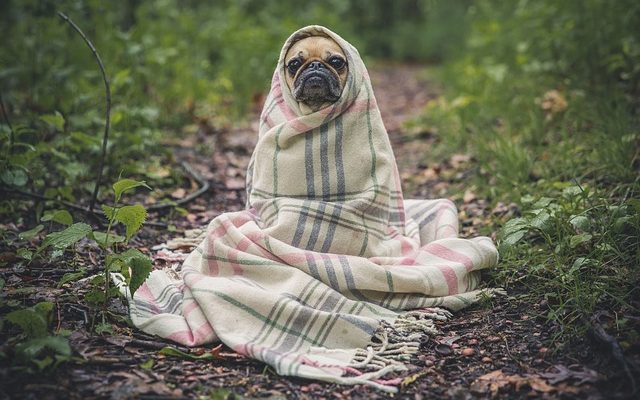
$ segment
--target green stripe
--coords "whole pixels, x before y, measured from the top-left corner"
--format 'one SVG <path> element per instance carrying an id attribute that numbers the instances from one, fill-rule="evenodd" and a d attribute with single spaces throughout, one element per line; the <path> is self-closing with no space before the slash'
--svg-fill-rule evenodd
<path id="1" fill-rule="evenodd" d="M 330 223 L 350 229 L 354 231 L 362 232 L 366 236 L 370 234 L 380 239 L 385 240 L 390 238 L 390 236 L 386 234 L 384 230 L 375 228 L 371 226 L 367 226 L 365 222 L 361 224 L 355 222 L 351 222 L 343 219 L 338 222 L 336 221 L 332 222 L 331 215 L 320 213 L 316 210 L 305 206 L 288 205 L 283 206 L 280 210 L 282 212 L 298 213 L 307 217 L 316 218 L 320 218 L 325 222 Z M 271 223 L 267 217 L 264 222 L 268 225 Z"/>
<path id="2" fill-rule="evenodd" d="M 332 196 L 336 198 L 340 196 L 347 198 L 361 198 L 364 193 L 372 192 L 377 195 L 389 196 L 390 198 L 395 200 L 402 199 L 402 192 L 394 190 L 390 191 L 385 187 L 379 185 L 375 187 L 375 185 L 364 190 L 349 192 L 329 194 L 330 198 Z M 273 192 L 268 192 L 258 188 L 254 188 L 255 193 L 260 195 L 264 198 L 281 197 L 298 198 L 309 199 L 308 194 L 289 194 Z"/>
<path id="3" fill-rule="evenodd" d="M 256 319 L 261 321 L 266 324 L 273 323 L 274 327 L 283 332 L 291 334 L 295 336 L 299 336 L 300 332 L 293 331 L 293 330 L 283 325 L 268 321 L 266 317 L 252 308 L 242 303 L 228 295 L 218 291 L 209 290 L 197 288 L 190 288 L 194 292 L 199 292 L 210 293 L 215 295 L 229 304 L 247 313 Z M 312 345 L 317 345 L 320 344 L 316 342 L 307 337 L 303 337 L 302 339 Z"/>
<path id="4" fill-rule="evenodd" d="M 199 252 L 202 256 L 204 258 L 208 260 L 214 260 L 245 265 L 262 265 L 279 266 L 283 264 L 268 260 L 232 260 L 228 258 L 220 256 L 205 254 L 203 249 L 198 246 L 195 250 Z M 249 252 L 245 254 L 250 254 Z"/>
<path id="5" fill-rule="evenodd" d="M 393 278 L 391 273 L 389 272 L 391 271 L 386 270 L 385 273 L 386 273 L 388 288 L 389 292 L 392 293 L 394 292 Z"/>
<path id="6" fill-rule="evenodd" d="M 344 203 L 340 204 L 330 204 L 335 209 L 340 209 L 340 211 L 344 211 L 349 212 L 353 214 L 359 219 L 364 219 L 371 222 L 387 226 L 388 220 L 370 215 L 365 212 L 358 209 L 357 208 Z M 271 223 L 274 217 L 278 216 L 278 211 L 284 208 L 289 207 L 307 207 L 312 208 L 309 206 L 302 206 L 294 204 L 287 204 L 287 205 L 274 211 L 267 215 L 262 214 L 264 215 L 263 220 L 267 225 Z M 273 201 L 275 209 L 275 203 L 279 201 L 279 198 L 274 198 Z"/>
<path id="7" fill-rule="evenodd" d="M 376 174 L 376 163 L 377 159 L 375 150 L 373 142 L 373 130 L 371 120 L 371 112 L 370 107 L 371 95 L 369 85 L 365 85 L 367 92 L 367 106 L 366 115 L 368 130 L 368 136 L 370 148 L 371 158 L 372 163 L 371 166 L 371 176 L 376 187 L 378 186 L 378 182 Z"/>

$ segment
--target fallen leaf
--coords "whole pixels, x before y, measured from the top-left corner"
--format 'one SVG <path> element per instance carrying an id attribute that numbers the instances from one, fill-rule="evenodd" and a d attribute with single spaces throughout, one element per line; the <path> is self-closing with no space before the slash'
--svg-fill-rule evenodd
<path id="1" fill-rule="evenodd" d="M 468 357 L 472 356 L 475 354 L 475 350 L 472 348 L 464 348 L 461 353 L 463 356 Z"/>
<path id="2" fill-rule="evenodd" d="M 546 393 L 557 390 L 554 387 L 547 384 L 545 380 L 536 375 L 529 375 L 525 376 L 504 374 L 501 370 L 496 370 L 477 378 L 471 385 L 471 390 L 477 393 L 485 393 L 490 392 L 492 397 L 496 395 L 500 389 L 506 386 L 513 386 L 516 391 L 520 391 L 524 387 L 529 387 L 537 392 Z"/>
<path id="3" fill-rule="evenodd" d="M 414 382 L 419 378 L 427 374 L 429 372 L 425 370 L 422 371 L 418 372 L 404 378 L 401 383 L 401 387 L 404 387 L 413 383 Z"/>
<path id="4" fill-rule="evenodd" d="M 439 174 L 438 173 L 435 169 L 431 168 L 426 168 L 428 169 L 423 170 L 421 174 L 421 175 L 425 180 L 426 181 L 434 181 L 438 179 L 439 178 Z"/>
<path id="5" fill-rule="evenodd" d="M 568 106 L 567 102 L 563 95 L 557 90 L 550 90 L 544 94 L 543 99 L 541 105 L 542 109 L 553 115 L 560 113 L 566 110 Z"/>
<path id="6" fill-rule="evenodd" d="M 463 197 L 463 202 L 465 203 L 469 203 L 473 202 L 477 198 L 475 193 L 474 192 L 470 190 L 466 190 Z"/>
<path id="7" fill-rule="evenodd" d="M 552 384 L 565 381 L 566 380 L 573 379 L 577 381 L 577 386 L 587 382 L 594 383 L 601 379 L 600 375 L 595 371 L 580 365 L 570 365 L 568 368 L 561 364 L 552 366 L 550 372 L 542 373 L 540 375 L 548 380 Z"/>
<path id="8" fill-rule="evenodd" d="M 455 154 L 451 157 L 450 162 L 452 166 L 452 167 L 457 169 L 470 161 L 470 159 L 471 159 L 469 155 L 459 154 Z"/>
<path id="9" fill-rule="evenodd" d="M 186 191 L 184 188 L 179 188 L 177 189 L 171 193 L 171 197 L 175 199 L 181 199 L 185 197 L 187 192 Z"/>

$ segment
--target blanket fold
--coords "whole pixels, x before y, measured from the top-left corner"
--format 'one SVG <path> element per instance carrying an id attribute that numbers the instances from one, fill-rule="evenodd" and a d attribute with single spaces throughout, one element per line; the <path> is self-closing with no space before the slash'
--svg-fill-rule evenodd
<path id="1" fill-rule="evenodd" d="M 348 384 L 364 383 L 392 392 L 399 380 L 382 380 L 386 373 L 403 370 L 409 355 L 418 351 L 421 336 L 435 333 L 433 321 L 449 317 L 441 307 L 454 311 L 473 303 L 478 297 L 479 270 L 497 264 L 497 251 L 489 238 L 458 239 L 457 209 L 450 200 L 404 200 L 395 159 L 381 118 L 366 69 L 356 49 L 338 35 L 323 27 L 311 25 L 296 32 L 284 44 L 260 119 L 259 138 L 247 171 L 247 210 L 218 215 L 202 234 L 198 246 L 189 254 L 179 272 L 155 270 L 130 301 L 131 319 L 140 329 L 191 347 L 220 340 L 236 351 L 268 363 L 279 373 Z M 292 43 L 311 35 L 327 36 L 340 44 L 347 58 L 349 73 L 343 93 L 337 102 L 316 112 L 296 101 L 285 81 L 284 56 Z"/>

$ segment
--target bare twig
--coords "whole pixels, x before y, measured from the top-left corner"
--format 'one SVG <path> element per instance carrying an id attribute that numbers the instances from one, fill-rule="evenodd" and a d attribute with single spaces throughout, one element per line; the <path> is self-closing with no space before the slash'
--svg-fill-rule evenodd
<path id="1" fill-rule="evenodd" d="M 51 201 L 59 204 L 69 209 L 82 212 L 92 216 L 100 223 L 104 224 L 106 217 L 101 209 L 93 210 L 89 210 L 89 209 L 67 201 L 48 197 L 35 193 L 24 191 L 17 189 L 2 189 L 0 193 L 5 194 L 12 194 L 44 201 Z M 145 226 L 163 227 L 167 227 L 167 224 L 162 222 L 145 221 Z"/>
<path id="2" fill-rule="evenodd" d="M 79 27 L 67 16 L 63 12 L 58 12 L 58 15 L 64 20 L 71 25 L 74 30 L 80 35 L 92 52 L 98 64 L 102 74 L 105 88 L 106 101 L 105 124 L 102 146 L 102 150 L 94 189 L 91 200 L 89 204 L 89 211 L 92 212 L 97 199 L 99 189 L 101 182 L 106 157 L 109 131 L 110 125 L 111 97 L 110 89 L 104 66 L 100 57 L 96 49 L 90 40 L 85 35 Z"/>
<path id="3" fill-rule="evenodd" d="M 163 209 L 185 204 L 193 200 L 209 190 L 210 186 L 209 182 L 202 177 L 189 163 L 184 161 L 180 164 L 190 176 L 199 183 L 200 187 L 197 191 L 194 192 L 175 202 L 168 204 L 161 204 L 148 206 L 147 209 L 149 211 L 157 211 Z"/>
<path id="4" fill-rule="evenodd" d="M 0 109 L 2 113 L 4 121 L 5 121 L 8 126 L 10 130 L 10 145 L 13 145 L 15 140 L 14 135 L 14 131 L 4 105 L 4 102 L 1 91 L 0 93 Z"/>
<path id="5" fill-rule="evenodd" d="M 606 332 L 600 321 L 600 317 L 605 316 L 610 316 L 605 312 L 601 311 L 596 313 L 589 319 L 590 327 L 590 331 L 594 338 L 607 347 L 616 362 L 618 362 L 622 367 L 630 382 L 632 394 L 637 394 L 638 389 L 634 374 L 631 370 L 631 367 L 636 367 L 627 360 L 618 341 L 611 335 Z"/>

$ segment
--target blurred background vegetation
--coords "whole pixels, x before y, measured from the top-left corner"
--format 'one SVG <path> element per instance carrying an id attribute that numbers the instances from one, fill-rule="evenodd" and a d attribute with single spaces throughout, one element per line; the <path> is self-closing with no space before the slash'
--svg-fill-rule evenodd
<path id="1" fill-rule="evenodd" d="M 7 123 L 2 123 L 3 183 L 15 186 L 31 186 L 50 196 L 62 196 L 69 200 L 89 192 L 99 153 L 104 110 L 104 93 L 100 73 L 91 54 L 78 34 L 56 15 L 56 11 L 63 11 L 82 28 L 101 54 L 111 83 L 113 96 L 112 126 L 107 174 L 112 179 L 124 169 L 129 174 L 145 173 L 156 159 L 148 154 L 163 153 L 159 145 L 164 130 L 173 137 L 186 124 L 198 120 L 222 126 L 241 120 L 268 87 L 281 45 L 291 32 L 307 24 L 323 24 L 342 34 L 359 47 L 366 56 L 400 60 L 441 60 L 463 44 L 467 2 L 402 1 L 396 2 L 358 0 L 349 2 L 337 0 L 305 4 L 291 0 L 282 1 L 234 0 L 210 2 L 166 0 L 105 2 L 97 0 L 27 1 L 5 1 L 0 4 L 0 26 L 7 39 L 0 50 L 0 80 L 3 99 L 14 127 L 16 143 L 11 147 Z M 449 29 L 446 24 L 453 21 L 457 28 Z M 447 23 L 436 22 L 447 16 Z"/>
<path id="2" fill-rule="evenodd" d="M 113 90 L 112 136 L 109 166 L 129 166 L 136 173 L 135 161 L 146 157 L 164 130 L 178 131 L 182 125 L 201 118 L 221 126 L 239 120 L 267 88 L 281 43 L 294 29 L 313 23 L 326 25 L 352 41 L 367 59 L 436 63 L 448 94 L 430 105 L 419 124 L 436 126 L 450 144 L 474 149 L 500 179 L 518 183 L 546 173 L 570 176 L 595 172 L 629 181 L 638 171 L 630 166 L 637 152 L 637 112 L 640 89 L 640 5 L 631 0 L 512 1 L 364 0 L 315 2 L 239 0 L 209 2 L 172 0 L 103 2 L 96 0 L 25 0 L 0 3 L 0 26 L 6 39 L 0 49 L 0 80 L 3 99 L 16 130 L 15 141 L 36 147 L 35 153 L 24 146 L 10 150 L 8 125 L 2 124 L 4 184 L 33 183 L 40 187 L 63 187 L 70 181 L 82 183 L 98 153 L 104 109 L 104 95 L 99 70 L 81 38 L 55 14 L 63 10 L 82 27 L 102 55 Z M 559 157 L 556 163 L 537 162 L 569 151 L 578 153 L 578 157 Z M 109 168 L 111 178 L 122 171 Z"/>
<path id="3" fill-rule="evenodd" d="M 151 171 L 170 157 L 160 139 L 179 135 L 182 126 L 203 120 L 219 128 L 241 121 L 267 90 L 281 44 L 293 30 L 308 24 L 322 24 L 341 34 L 359 48 L 366 61 L 424 63 L 430 78 L 441 81 L 446 91 L 410 125 L 437 135 L 440 155 L 466 152 L 478 160 L 477 191 L 492 202 L 516 202 L 522 209 L 522 220 L 503 233 L 504 250 L 502 284 L 518 270 L 527 271 L 544 282 L 559 274 L 567 278 L 541 288 L 556 306 L 551 317 L 563 321 L 577 321 L 605 303 L 624 308 L 636 304 L 640 214 L 638 191 L 640 132 L 640 2 L 633 0 L 538 0 L 534 1 L 466 0 L 331 0 L 314 2 L 249 0 L 201 1 L 12 0 L 0 2 L 0 28 L 4 38 L 0 53 L 0 90 L 14 133 L 4 121 L 0 127 L 2 185 L 77 202 L 89 198 L 100 148 L 105 96 L 99 70 L 81 38 L 55 14 L 62 10 L 81 27 L 102 55 L 113 90 L 112 131 L 105 184 L 112 182 L 121 172 L 161 184 Z M 1 218 L 15 218 L 16 202 L 1 200 Z"/>

